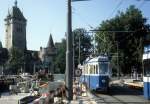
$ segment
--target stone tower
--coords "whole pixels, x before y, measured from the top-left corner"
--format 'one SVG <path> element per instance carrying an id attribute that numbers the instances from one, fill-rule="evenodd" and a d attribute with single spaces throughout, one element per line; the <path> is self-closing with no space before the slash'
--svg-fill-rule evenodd
<path id="1" fill-rule="evenodd" d="M 56 54 L 56 50 L 53 40 L 51 33 L 50 35 L 47 46 L 46 48 L 42 48 L 41 46 L 40 51 L 40 56 L 39 56 L 45 67 L 47 67 L 49 72 L 52 73 L 54 73 L 54 58 Z"/>
<path id="2" fill-rule="evenodd" d="M 26 50 L 26 21 L 27 21 L 23 15 L 23 14 L 17 6 L 17 1 L 15 1 L 15 5 L 13 6 L 11 12 L 10 10 L 10 13 L 8 9 L 8 14 L 6 18 L 5 19 L 5 24 L 6 28 L 5 33 L 6 33 L 5 40 L 6 48 L 9 49 L 13 47 L 20 48 L 18 49 Z"/>

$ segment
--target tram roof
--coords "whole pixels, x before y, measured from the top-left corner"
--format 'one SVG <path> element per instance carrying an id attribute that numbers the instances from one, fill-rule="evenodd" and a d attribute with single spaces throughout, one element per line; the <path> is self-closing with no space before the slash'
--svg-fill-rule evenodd
<path id="1" fill-rule="evenodd" d="M 95 62 L 108 61 L 108 56 L 97 56 L 99 57 L 94 57 L 90 58 L 88 57 L 85 61 L 85 63 Z"/>

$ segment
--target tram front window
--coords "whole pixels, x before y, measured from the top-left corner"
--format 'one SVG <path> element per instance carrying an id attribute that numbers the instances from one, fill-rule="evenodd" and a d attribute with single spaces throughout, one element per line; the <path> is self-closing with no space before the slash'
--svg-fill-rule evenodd
<path id="1" fill-rule="evenodd" d="M 107 74 L 108 72 L 108 63 L 101 63 L 99 64 L 100 70 L 100 74 Z"/>
<path id="2" fill-rule="evenodd" d="M 150 60 L 144 60 L 144 76 L 145 76 L 149 77 L 150 75 Z"/>

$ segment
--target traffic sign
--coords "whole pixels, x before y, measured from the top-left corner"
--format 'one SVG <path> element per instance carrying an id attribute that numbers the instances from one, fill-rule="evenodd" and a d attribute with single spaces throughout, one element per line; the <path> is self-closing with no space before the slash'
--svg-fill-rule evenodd
<path id="1" fill-rule="evenodd" d="M 76 77 L 80 77 L 82 73 L 82 70 L 80 69 L 76 69 L 75 71 L 75 75 Z"/>

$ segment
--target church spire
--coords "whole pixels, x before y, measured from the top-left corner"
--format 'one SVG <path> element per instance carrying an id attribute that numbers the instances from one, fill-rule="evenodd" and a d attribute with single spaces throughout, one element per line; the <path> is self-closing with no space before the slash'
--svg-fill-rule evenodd
<path id="1" fill-rule="evenodd" d="M 17 2 L 18 4 L 17 0 L 15 0 L 14 5 L 15 3 L 15 7 L 17 7 Z"/>
<path id="2" fill-rule="evenodd" d="M 53 39 L 51 33 L 48 41 L 47 48 L 51 48 L 55 47 L 54 44 Z"/>

